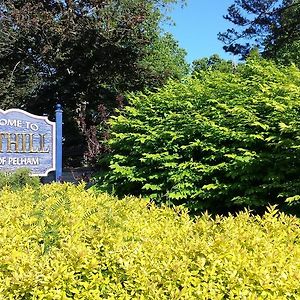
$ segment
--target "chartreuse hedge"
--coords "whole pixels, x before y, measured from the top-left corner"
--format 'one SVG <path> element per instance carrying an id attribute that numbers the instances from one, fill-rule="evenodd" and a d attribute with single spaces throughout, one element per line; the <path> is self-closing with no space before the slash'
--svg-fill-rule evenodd
<path id="1" fill-rule="evenodd" d="M 94 299 L 155 299 L 160 300 L 191 299 L 300 299 L 300 223 L 299 219 L 278 212 L 272 207 L 263 217 L 250 215 L 249 212 L 241 212 L 237 216 L 217 217 L 213 219 L 207 215 L 192 220 L 183 208 L 156 207 L 145 200 L 129 197 L 119 201 L 107 195 L 96 195 L 80 186 L 54 184 L 41 186 L 38 190 L 28 187 L 22 190 L 13 191 L 7 188 L 0 193 L 0 299 Z"/>
<path id="2" fill-rule="evenodd" d="M 111 120 L 110 145 L 112 152 L 109 162 L 109 170 L 104 180 L 100 182 L 103 188 L 113 191 L 118 195 L 130 194 L 147 196 L 156 201 L 177 204 L 185 204 L 192 212 L 207 209 L 223 211 L 238 206 L 262 207 L 269 203 L 274 204 L 281 204 L 288 198 L 294 197 L 300 193 L 300 72 L 295 66 L 285 67 L 278 67 L 272 63 L 264 60 L 251 59 L 231 74 L 218 71 L 206 71 L 180 82 L 171 81 L 163 88 L 154 93 L 132 95 L 130 99 L 131 104 Z"/>

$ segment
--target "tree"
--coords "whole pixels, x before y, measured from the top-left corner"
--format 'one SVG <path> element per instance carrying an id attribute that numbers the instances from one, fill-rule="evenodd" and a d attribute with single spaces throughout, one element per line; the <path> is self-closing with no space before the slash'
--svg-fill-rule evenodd
<path id="1" fill-rule="evenodd" d="M 65 125 L 66 144 L 80 144 L 79 135 L 89 141 L 88 150 L 97 140 L 96 126 L 110 114 L 113 108 L 121 104 L 124 92 L 152 88 L 162 85 L 168 78 L 181 76 L 185 71 L 179 72 L 177 67 L 173 69 L 155 71 L 156 66 L 151 57 L 156 50 L 150 45 L 163 43 L 164 39 L 160 34 L 159 23 L 163 17 L 163 9 L 178 0 L 68 0 L 64 1 L 44 0 L 7 0 L 0 5 L 0 86 L 1 108 L 18 107 L 37 113 L 53 111 L 54 104 L 58 101 L 63 104 L 67 121 Z M 173 53 L 185 69 L 184 53 L 176 50 L 177 45 L 173 44 L 168 57 L 163 58 L 173 60 Z M 90 152 L 101 150 L 99 143 Z M 170 47 L 167 42 L 164 47 Z"/>
<path id="2" fill-rule="evenodd" d="M 184 58 L 186 54 L 186 51 L 178 46 L 178 43 L 170 33 L 166 33 L 154 41 L 149 45 L 147 50 L 149 54 L 142 62 L 143 67 L 147 72 L 145 78 L 151 74 L 152 81 L 154 79 L 154 86 L 159 87 L 166 83 L 166 78 L 179 79 L 188 74 L 189 70 L 189 66 L 186 62 Z M 148 85 L 149 86 L 153 85 L 153 83 L 149 82 Z"/>
<path id="3" fill-rule="evenodd" d="M 206 57 L 196 60 L 192 62 L 192 74 L 195 74 L 201 71 L 206 71 L 210 70 L 213 71 L 218 70 L 224 72 L 231 72 L 235 69 L 235 65 L 233 61 L 227 60 L 222 59 L 218 54 L 215 54 L 209 57 Z"/>
<path id="4" fill-rule="evenodd" d="M 256 48 L 266 57 L 275 58 L 280 58 L 283 53 L 291 53 L 286 55 L 288 63 L 294 56 L 298 49 L 298 45 L 300 40 L 300 0 L 235 0 L 233 5 L 228 8 L 228 14 L 223 17 L 235 26 L 223 33 L 219 33 L 219 39 L 225 43 L 224 50 L 236 55 L 240 55 L 244 58 L 247 56 L 251 49 Z"/>

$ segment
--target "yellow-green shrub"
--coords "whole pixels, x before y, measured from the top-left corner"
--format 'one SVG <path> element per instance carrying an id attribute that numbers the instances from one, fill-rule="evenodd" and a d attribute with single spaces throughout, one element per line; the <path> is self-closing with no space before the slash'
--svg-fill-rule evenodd
<path id="1" fill-rule="evenodd" d="M 129 195 L 140 195 L 150 198 L 158 203 L 184 204 L 191 211 L 197 214 L 207 209 L 213 212 L 233 211 L 245 207 L 250 207 L 257 210 L 265 208 L 269 203 L 284 206 L 285 200 L 299 194 L 300 188 L 300 70 L 294 66 L 280 67 L 271 62 L 253 57 L 244 64 L 240 65 L 235 72 L 228 72 L 208 70 L 200 73 L 196 76 L 180 81 L 171 81 L 165 86 L 154 93 L 139 93 L 129 97 L 130 105 L 110 120 L 110 137 L 108 141 L 112 153 L 103 161 L 108 162 L 109 168 L 104 176 L 100 176 L 98 189 L 114 192 L 118 196 Z"/>
<path id="2" fill-rule="evenodd" d="M 38 191 L 28 187 L 23 190 L 13 192 L 7 189 L 1 191 L 0 200 L 0 299 L 158 299 L 300 299 L 300 223 L 298 219 L 278 212 L 273 208 L 262 217 L 252 216 L 247 212 L 240 213 L 236 216 L 210 218 L 206 215 L 193 220 L 180 208 L 172 209 L 164 207 L 158 208 L 141 199 L 129 198 L 119 201 L 107 195 L 96 195 L 80 186 L 54 184 L 41 186 Z"/>

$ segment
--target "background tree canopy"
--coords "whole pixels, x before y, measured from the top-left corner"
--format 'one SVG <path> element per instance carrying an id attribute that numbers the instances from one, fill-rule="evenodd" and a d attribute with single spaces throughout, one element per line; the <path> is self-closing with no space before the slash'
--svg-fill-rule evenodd
<path id="1" fill-rule="evenodd" d="M 274 58 L 284 63 L 288 63 L 293 62 L 298 63 L 299 59 L 300 27 L 300 0 L 235 0 L 233 5 L 228 8 L 228 13 L 224 18 L 232 23 L 234 27 L 219 35 L 219 39 L 225 43 L 224 50 L 236 55 L 247 56 L 251 49 L 257 48 L 262 52 L 265 57 Z"/>
<path id="2" fill-rule="evenodd" d="M 96 125 L 106 120 L 114 107 L 122 105 L 124 92 L 142 90 L 146 87 L 150 89 L 164 84 L 168 78 L 179 78 L 188 72 L 188 66 L 184 60 L 185 52 L 179 48 L 177 43 L 171 35 L 161 35 L 159 25 L 164 17 L 163 13 L 172 3 L 181 2 L 176 0 L 68 0 L 64 1 L 42 0 L 5 0 L 0 6 L 0 86 L 1 108 L 19 107 L 35 113 L 51 113 L 56 102 L 62 103 L 65 111 L 65 125 L 66 145 L 79 144 L 85 143 L 90 157 L 101 151 L 101 146 L 97 141 Z M 166 64 L 168 68 L 161 68 Z M 78 140 L 81 134 L 82 140 Z"/>
<path id="3" fill-rule="evenodd" d="M 214 54 L 209 57 L 205 57 L 200 59 L 194 60 L 192 63 L 192 74 L 196 74 L 202 71 L 206 71 L 213 70 L 211 71 L 218 70 L 224 72 L 232 72 L 235 70 L 236 66 L 233 61 L 222 59 L 218 54 Z"/>

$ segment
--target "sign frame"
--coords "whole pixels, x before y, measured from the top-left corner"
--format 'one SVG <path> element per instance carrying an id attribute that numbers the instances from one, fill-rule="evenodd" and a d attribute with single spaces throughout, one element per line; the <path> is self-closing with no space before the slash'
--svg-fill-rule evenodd
<path id="1" fill-rule="evenodd" d="M 40 177 L 48 176 L 49 172 L 54 171 L 57 169 L 57 164 L 56 159 L 57 151 L 56 146 L 57 148 L 57 138 L 56 134 L 57 128 L 57 122 L 53 122 L 48 119 L 48 116 L 39 116 L 17 108 L 11 108 L 13 109 L 4 110 L 0 109 L 0 114 L 7 115 L 11 113 L 16 113 L 27 116 L 27 117 L 41 121 L 43 121 L 48 124 L 51 128 L 52 154 L 52 163 L 51 167 L 47 169 L 44 173 L 34 173 L 30 175 L 32 176 L 42 176 Z"/>

